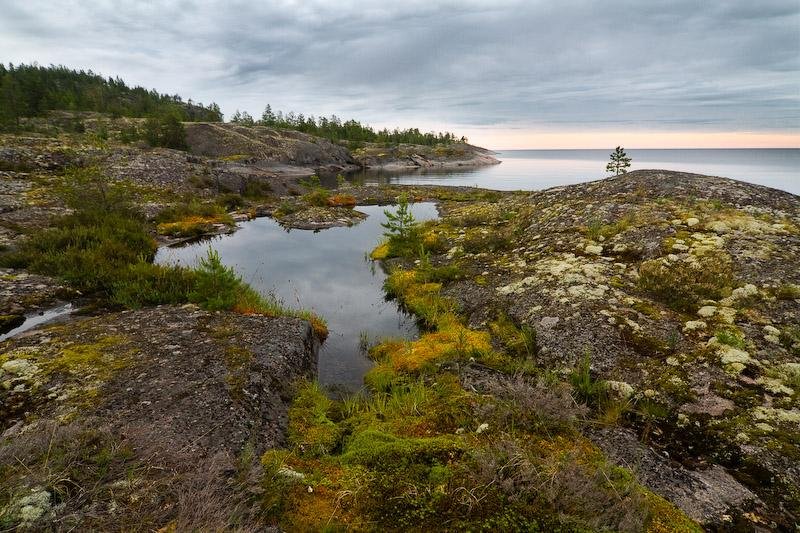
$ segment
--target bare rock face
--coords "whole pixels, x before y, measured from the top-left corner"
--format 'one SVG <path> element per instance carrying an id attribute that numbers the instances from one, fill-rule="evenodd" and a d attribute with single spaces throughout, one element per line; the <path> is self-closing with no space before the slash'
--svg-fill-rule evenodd
<path id="1" fill-rule="evenodd" d="M 388 147 L 378 144 L 368 143 L 363 147 L 355 150 L 353 154 L 359 164 L 365 168 L 390 170 L 402 170 L 422 168 L 448 168 L 464 166 L 479 166 L 499 164 L 499 160 L 494 157 L 494 153 L 486 149 L 464 143 L 459 143 L 443 146 L 431 146 L 400 144 L 396 146 Z"/>
<path id="2" fill-rule="evenodd" d="M 208 501 L 179 503 L 174 497 L 219 498 L 220 512 L 230 512 L 232 494 L 243 494 L 241 485 L 234 491 L 233 473 L 241 469 L 243 476 L 258 466 L 257 458 L 263 451 L 284 443 L 293 382 L 315 375 L 318 343 L 309 324 L 301 319 L 209 313 L 188 304 L 182 307 L 164 306 L 82 319 L 29 332 L 0 344 L 0 463 L 26 465 L 4 470 L 4 485 L 21 498 L 34 488 L 56 484 L 41 467 L 41 446 L 50 447 L 61 457 L 73 453 L 75 444 L 88 453 L 99 441 L 109 462 L 108 473 L 97 475 L 89 464 L 84 466 L 95 496 L 91 502 L 65 489 L 64 502 L 57 511 L 47 510 L 47 519 L 62 518 L 76 527 L 111 523 L 116 508 L 137 503 L 153 508 L 147 513 L 163 523 L 160 508 L 178 512 L 175 506 L 218 505 Z M 24 509 L 13 502 L 8 509 L 22 517 Z M 69 474 L 73 483 L 81 485 L 81 474 Z"/>
<path id="3" fill-rule="evenodd" d="M 347 149 L 321 138 L 294 131 L 280 130 L 260 126 L 246 127 L 233 124 L 207 123 L 186 124 L 187 134 L 187 142 L 192 153 L 213 158 L 245 162 L 249 164 L 266 163 L 286 164 L 295 166 L 316 168 L 328 166 L 339 167 L 343 169 L 356 164 Z"/>
<path id="4" fill-rule="evenodd" d="M 702 524 L 710 524 L 721 521 L 721 516 L 730 517 L 723 520 L 732 523 L 736 516 L 764 506 L 758 497 L 718 465 L 712 465 L 705 469 L 689 470 L 678 463 L 656 453 L 641 442 L 633 431 L 620 428 L 609 427 L 589 430 L 587 435 L 614 462 L 631 470 L 642 483 L 658 494 L 672 502 L 694 520 Z"/>

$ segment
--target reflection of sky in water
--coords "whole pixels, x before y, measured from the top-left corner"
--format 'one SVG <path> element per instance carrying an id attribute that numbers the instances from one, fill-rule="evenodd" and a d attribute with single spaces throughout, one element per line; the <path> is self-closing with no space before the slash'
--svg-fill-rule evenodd
<path id="1" fill-rule="evenodd" d="M 160 249 L 155 262 L 191 265 L 211 246 L 219 252 L 224 263 L 234 267 L 244 280 L 264 294 L 272 293 L 291 307 L 312 309 L 328 321 L 330 334 L 320 354 L 319 375 L 321 383 L 344 385 L 352 389 L 361 388 L 363 375 L 372 363 L 360 354 L 358 348 L 360 332 L 366 331 L 371 340 L 385 336 L 411 337 L 417 333 L 413 319 L 399 311 L 395 303 L 385 301 L 382 286 L 385 276 L 379 267 L 366 260 L 365 255 L 380 241 L 383 230 L 380 223 L 385 221 L 383 207 L 368 206 L 357 209 L 371 216 L 352 228 L 334 228 L 317 232 L 301 230 L 286 231 L 271 219 L 261 218 L 242 224 L 236 233 L 185 247 Z M 437 217 L 435 204 L 419 203 L 411 207 L 418 221 Z"/>
<path id="2" fill-rule="evenodd" d="M 502 164 L 469 169 L 439 169 L 399 172 L 367 171 L 356 177 L 371 183 L 436 184 L 476 186 L 500 190 L 539 189 L 600 179 L 608 175 L 604 172 L 610 150 L 519 150 L 498 152 Z M 631 170 L 650 168 L 674 170 L 727 177 L 780 189 L 800 195 L 800 149 L 746 150 L 721 150 L 699 149 L 695 150 L 626 150 L 633 159 Z"/>

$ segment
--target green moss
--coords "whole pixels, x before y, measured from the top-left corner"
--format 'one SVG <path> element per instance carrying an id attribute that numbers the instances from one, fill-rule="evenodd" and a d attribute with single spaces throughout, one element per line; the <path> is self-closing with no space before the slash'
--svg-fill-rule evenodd
<path id="1" fill-rule="evenodd" d="M 741 350 L 747 350 L 747 344 L 744 337 L 738 329 L 739 328 L 727 328 L 718 330 L 715 333 L 715 337 L 717 341 L 723 344 L 734 347 Z"/>
<path id="2" fill-rule="evenodd" d="M 417 438 L 400 437 L 382 431 L 370 429 L 359 433 L 352 437 L 345 446 L 342 456 L 343 462 L 358 464 L 384 470 L 401 470 L 409 465 L 422 463 L 433 465 L 447 461 L 462 450 L 456 439 L 449 437 Z"/>
<path id="3" fill-rule="evenodd" d="M 131 353 L 123 348 L 127 340 L 123 336 L 114 335 L 100 337 L 94 343 L 74 344 L 61 348 L 55 357 L 39 361 L 40 365 L 48 371 L 69 374 L 76 377 L 85 376 L 90 374 L 96 378 L 105 381 L 115 372 L 127 366 L 130 362 Z"/>
<path id="4" fill-rule="evenodd" d="M 341 437 L 341 430 L 329 417 L 333 404 L 317 383 L 313 382 L 304 385 L 300 388 L 289 412 L 290 421 L 288 434 L 290 442 L 300 450 L 303 454 L 314 457 L 330 453 L 336 448 Z"/>

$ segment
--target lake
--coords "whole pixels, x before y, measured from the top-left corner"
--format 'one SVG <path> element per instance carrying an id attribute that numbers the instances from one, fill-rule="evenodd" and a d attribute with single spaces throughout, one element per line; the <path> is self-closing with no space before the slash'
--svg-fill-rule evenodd
<path id="1" fill-rule="evenodd" d="M 457 169 L 423 169 L 403 172 L 367 171 L 350 175 L 355 182 L 374 183 L 463 185 L 502 190 L 533 190 L 600 179 L 610 174 L 604 172 L 611 150 L 512 150 L 496 152 L 502 164 L 485 167 Z M 800 194 L 800 149 L 703 149 L 677 150 L 627 150 L 628 155 L 632 158 L 632 169 L 665 169 L 728 177 Z"/>
<path id="2" fill-rule="evenodd" d="M 386 220 L 381 206 L 358 206 L 358 210 L 370 216 L 353 227 L 332 228 L 316 232 L 305 230 L 286 230 L 270 218 L 260 218 L 240 224 L 237 232 L 186 246 L 159 249 L 155 262 L 194 266 L 211 246 L 219 253 L 223 263 L 234 268 L 239 275 L 254 288 L 265 295 L 272 294 L 289 307 L 312 310 L 327 320 L 330 333 L 319 354 L 319 382 L 354 392 L 363 386 L 363 376 L 372 364 L 360 348 L 363 337 L 371 343 L 383 337 L 414 338 L 418 333 L 414 319 L 402 311 L 394 301 L 386 301 L 383 290 L 384 273 L 378 264 L 367 259 L 365 255 L 380 242 L 384 229 L 379 225 Z M 438 214 L 434 203 L 418 203 L 411 206 L 412 214 L 420 221 L 436 218 Z"/>

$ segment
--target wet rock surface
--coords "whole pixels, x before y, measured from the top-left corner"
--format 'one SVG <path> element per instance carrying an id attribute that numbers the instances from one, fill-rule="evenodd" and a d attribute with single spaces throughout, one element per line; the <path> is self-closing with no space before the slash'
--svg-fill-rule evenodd
<path id="1" fill-rule="evenodd" d="M 60 302 L 74 298 L 77 293 L 64 285 L 49 277 L 30 274 L 20 270 L 2 268 L 0 272 L 0 334 L 22 324 L 26 315 L 42 311 Z"/>

